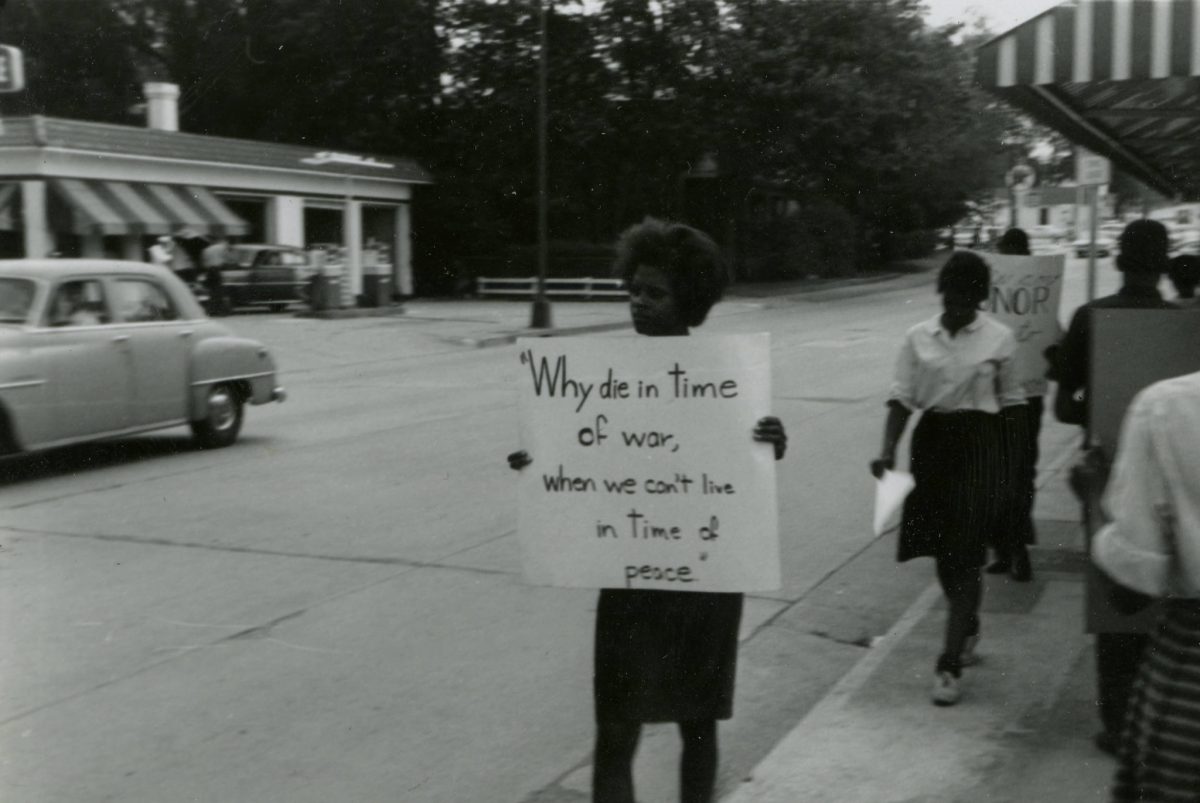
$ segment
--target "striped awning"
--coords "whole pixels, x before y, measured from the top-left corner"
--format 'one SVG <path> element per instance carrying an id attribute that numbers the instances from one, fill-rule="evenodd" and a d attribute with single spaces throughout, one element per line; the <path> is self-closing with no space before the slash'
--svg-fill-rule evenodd
<path id="1" fill-rule="evenodd" d="M 1165 194 L 1200 199 L 1200 0 L 1077 0 L 1059 5 L 982 45 L 978 50 L 977 79 L 980 84 L 1073 141 L 1111 159 L 1120 168 Z"/>
<path id="2" fill-rule="evenodd" d="M 14 182 L 8 182 L 0 184 L 0 231 L 14 231 L 20 228 L 18 207 L 19 185 Z"/>
<path id="3" fill-rule="evenodd" d="M 234 213 L 210 191 L 204 187 L 58 178 L 50 180 L 54 191 L 70 207 L 73 233 L 113 235 L 136 234 L 177 234 L 185 230 L 198 235 L 221 236 L 241 236 L 249 233 L 249 225 Z"/>

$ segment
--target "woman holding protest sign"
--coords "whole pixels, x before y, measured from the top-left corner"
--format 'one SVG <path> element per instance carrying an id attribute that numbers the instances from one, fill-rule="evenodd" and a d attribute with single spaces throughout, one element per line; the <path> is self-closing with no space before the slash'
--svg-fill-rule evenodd
<path id="1" fill-rule="evenodd" d="M 869 465 L 876 478 L 895 465 L 895 451 L 913 411 L 924 411 L 912 437 L 910 465 L 917 485 L 904 504 L 897 560 L 934 556 L 937 576 L 949 604 L 943 651 L 936 663 L 932 701 L 939 705 L 951 705 L 959 701 L 961 669 L 977 661 L 974 650 L 979 637 L 979 613 L 987 539 L 995 532 L 1005 460 L 1002 419 L 1025 403 L 1013 369 L 1016 341 L 1011 329 L 978 311 L 991 291 L 989 266 L 976 253 L 960 252 L 953 254 L 940 271 L 937 288 L 942 297 L 943 313 L 908 330 L 902 346 L 890 395 L 881 455 Z"/>
<path id="2" fill-rule="evenodd" d="M 994 539 L 995 560 L 984 570 L 990 574 L 1008 574 L 1019 583 L 1032 581 L 1032 568 L 1028 548 L 1036 539 L 1033 517 L 1033 506 L 1036 489 L 1036 468 L 1039 455 L 1039 438 L 1045 398 L 1041 395 L 1027 395 L 1025 413 L 1015 412 L 1004 420 L 1003 428 L 1005 439 L 1011 447 L 1002 453 L 1016 461 L 1004 474 L 1012 483 L 1005 489 L 1003 507 Z M 1028 236 L 1022 228 L 1008 229 L 997 243 L 997 253 L 1005 255 L 1029 256 L 1030 252 Z"/>
<path id="3" fill-rule="evenodd" d="M 717 721 L 731 716 L 743 594 L 606 588 L 600 591 L 595 630 L 594 701 L 597 730 L 593 768 L 593 802 L 598 803 L 634 803 L 633 762 L 643 722 L 677 722 L 683 743 L 680 770 L 680 800 L 684 803 L 709 803 L 713 798 L 718 760 Z M 625 231 L 617 244 L 616 270 L 628 286 L 632 321 L 637 334 L 656 337 L 685 336 L 702 322 L 723 293 L 727 273 L 716 244 L 703 233 L 686 225 L 649 218 Z M 776 417 L 761 417 L 751 435 L 754 441 L 772 444 L 776 459 L 783 458 L 787 440 L 783 425 Z M 508 456 L 510 466 L 518 470 L 533 462 L 529 454 L 521 450 Z"/>

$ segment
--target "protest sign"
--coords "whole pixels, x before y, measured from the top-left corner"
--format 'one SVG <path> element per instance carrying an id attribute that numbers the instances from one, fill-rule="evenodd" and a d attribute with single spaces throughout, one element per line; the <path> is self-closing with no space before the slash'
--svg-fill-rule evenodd
<path id="1" fill-rule="evenodd" d="M 1091 442 L 1101 447 L 1109 461 L 1115 457 L 1122 423 L 1126 411 L 1136 394 L 1154 382 L 1200 370 L 1200 310 L 1159 310 L 1092 309 L 1092 329 L 1088 399 Z M 1085 598 L 1087 628 L 1089 632 L 1147 632 L 1154 624 L 1158 608 L 1152 607 L 1132 616 L 1119 613 L 1110 605 L 1109 598 L 1113 583 L 1102 571 L 1089 562 Z M 1086 516 L 1088 546 L 1102 522 L 1099 510 L 1088 510 Z"/>
<path id="2" fill-rule="evenodd" d="M 985 258 L 991 267 L 992 288 L 987 307 L 992 316 L 1012 329 L 1018 344 L 1015 360 L 1017 377 L 1027 396 L 1043 396 L 1047 390 L 1045 349 L 1058 341 L 1061 335 L 1058 312 L 1061 295 L 1064 259 L 1062 255 L 1016 256 L 987 254 Z"/>
<path id="3" fill-rule="evenodd" d="M 770 413 L 769 337 L 764 334 L 713 337 L 520 339 L 518 345 L 522 446 L 534 461 L 523 470 L 519 485 L 519 531 L 526 579 L 531 583 L 570 587 L 666 589 L 688 591 L 763 591 L 780 587 L 774 454 L 772 445 L 751 439 L 756 420 Z"/>

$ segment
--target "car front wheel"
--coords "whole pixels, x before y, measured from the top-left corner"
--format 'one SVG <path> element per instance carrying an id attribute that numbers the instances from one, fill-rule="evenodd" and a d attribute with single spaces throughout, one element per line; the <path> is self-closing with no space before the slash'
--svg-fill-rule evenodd
<path id="1" fill-rule="evenodd" d="M 203 448 L 219 448 L 229 446 L 235 442 L 239 434 L 243 418 L 243 402 L 235 387 L 228 383 L 219 383 L 209 388 L 205 401 L 204 417 L 191 423 L 191 428 L 197 442 Z"/>

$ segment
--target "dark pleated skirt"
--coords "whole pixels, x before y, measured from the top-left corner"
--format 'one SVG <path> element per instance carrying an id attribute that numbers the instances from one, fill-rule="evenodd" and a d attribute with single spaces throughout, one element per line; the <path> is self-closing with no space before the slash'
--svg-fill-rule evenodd
<path id="1" fill-rule="evenodd" d="M 916 486 L 905 502 L 898 546 L 898 561 L 920 557 L 934 557 L 946 568 L 978 568 L 986 562 L 986 548 L 996 532 L 1003 505 L 1002 477 L 1008 466 L 1002 458 L 1004 444 L 1000 415 L 976 411 L 942 412 L 926 411 L 913 433 L 910 465 Z"/>
<path id="2" fill-rule="evenodd" d="M 1126 715 L 1126 722 L 1119 754 L 1119 764 L 1112 792 L 1112 801 L 1154 801 L 1158 803 L 1200 803 L 1200 600 L 1174 600 L 1164 604 L 1159 623 L 1143 656 Z"/>
<path id="3" fill-rule="evenodd" d="M 732 715 L 739 628 L 744 596 L 739 593 L 719 593 L 607 589 L 600 592 L 596 623 L 594 661 L 594 702 L 597 721 L 679 722 L 689 720 L 729 719 Z"/>
<path id="4" fill-rule="evenodd" d="M 1043 396 L 1028 397 L 1026 405 L 1009 408 L 1001 417 L 1001 432 L 1002 440 L 1001 459 L 1003 463 L 1001 475 L 1003 506 L 997 521 L 997 530 L 992 539 L 997 546 L 1010 548 L 1021 545 L 1030 545 L 1036 542 L 1033 513 L 1036 491 L 1037 464 L 1039 456 L 1039 439 L 1043 409 Z"/>

